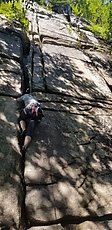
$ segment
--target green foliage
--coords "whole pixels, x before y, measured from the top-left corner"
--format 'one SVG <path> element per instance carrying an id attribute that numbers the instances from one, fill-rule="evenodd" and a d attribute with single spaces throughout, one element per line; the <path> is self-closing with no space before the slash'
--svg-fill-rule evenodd
<path id="1" fill-rule="evenodd" d="M 20 24 L 25 31 L 29 30 L 28 29 L 28 19 L 26 17 L 26 12 L 22 9 L 21 4 L 21 0 L 17 0 L 19 1 L 15 1 L 9 2 L 11 1 L 6 2 L 2 2 L 0 5 L 0 14 L 2 14 L 6 16 L 7 18 L 16 22 L 20 22 Z"/>
<path id="2" fill-rule="evenodd" d="M 81 9 L 79 9 L 78 4 L 74 5 L 73 3 L 71 6 L 72 7 L 72 11 L 77 15 L 80 15 L 81 13 Z"/>
<path id="3" fill-rule="evenodd" d="M 40 4 L 43 5 L 44 5 L 45 1 L 44 0 L 40 0 Z"/>
<path id="4" fill-rule="evenodd" d="M 105 39 L 107 38 L 109 30 L 109 20 L 108 22 L 109 16 L 109 10 L 107 5 L 105 4 L 100 0 L 94 0 L 90 2 L 90 0 L 86 0 L 88 4 L 88 9 L 90 13 L 89 19 L 91 22 L 92 26 L 92 30 L 100 35 Z"/>
<path id="5" fill-rule="evenodd" d="M 90 23 L 91 21 L 92 28 L 91 30 L 95 33 L 99 35 L 106 40 L 111 39 L 112 35 L 112 3 L 111 1 L 106 3 L 102 0 L 76 0 L 72 5 L 73 12 L 83 17 L 89 21 Z"/>
<path id="6" fill-rule="evenodd" d="M 112 41 L 112 1 L 110 0 L 104 1 L 106 0 L 48 0 L 49 3 L 51 7 L 51 9 L 54 4 L 66 4 L 66 3 L 70 4 L 72 8 L 72 12 L 76 14 L 77 15 L 81 16 L 86 19 L 90 22 L 92 26 L 91 30 L 96 34 L 102 37 L 103 39 Z M 39 0 L 40 4 L 45 4 L 46 0 Z"/>

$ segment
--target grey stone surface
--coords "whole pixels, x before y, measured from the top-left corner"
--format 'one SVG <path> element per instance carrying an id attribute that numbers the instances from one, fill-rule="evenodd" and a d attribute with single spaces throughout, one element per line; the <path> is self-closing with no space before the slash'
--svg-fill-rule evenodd
<path id="1" fill-rule="evenodd" d="M 2 70 L 14 73 L 22 75 L 22 71 L 20 65 L 21 64 L 15 61 L 16 60 L 5 58 L 6 57 L 2 58 L 4 57 L 0 57 L 0 71 L 2 71 Z"/>
<path id="2" fill-rule="evenodd" d="M 75 31 L 70 29 L 69 26 L 70 25 L 65 21 L 64 23 L 64 17 L 61 19 L 54 16 L 55 17 L 45 18 L 39 18 L 39 32 L 43 38 L 43 42 L 45 43 L 49 43 L 51 40 L 51 42 L 57 44 L 55 43 L 62 45 L 60 44 L 70 45 L 74 45 L 78 42 L 76 40 L 78 39 L 79 35 Z M 68 24 L 68 28 L 67 29 L 67 24 Z"/>
<path id="3" fill-rule="evenodd" d="M 1 161 L 0 168 L 0 227 L 11 229 L 18 229 L 20 225 L 21 214 L 22 212 L 23 198 L 22 177 L 22 168 L 20 150 L 18 145 L 17 134 L 17 126 L 16 128 L 18 114 L 17 113 L 16 101 L 13 97 L 21 95 L 21 91 L 22 70 L 21 68 L 20 61 L 22 53 L 21 46 L 21 41 L 19 37 L 15 36 L 16 35 L 9 30 L 5 28 L 10 26 L 11 22 L 7 20 L 1 16 L 0 19 L 0 69 L 0 126 L 0 157 Z"/>
<path id="4" fill-rule="evenodd" d="M 22 45 L 21 40 L 19 37 L 15 36 L 15 34 L 9 30 L 2 27 L 2 24 L 1 27 L 2 32 L 0 32 L 1 43 L 0 44 L 0 93 L 3 94 L 14 96 L 16 96 L 20 94 L 21 92 L 21 85 L 22 75 L 23 75 L 20 63 L 20 61 L 22 57 Z"/>
<path id="5" fill-rule="evenodd" d="M 8 20 L 7 19 L 4 15 L 0 15 L 0 28 L 3 28 L 7 23 L 8 25 Z"/>
<path id="6" fill-rule="evenodd" d="M 42 104 L 45 117 L 36 129 L 34 138 L 26 153 L 25 168 L 24 174 L 27 187 L 26 194 L 26 206 L 30 221 L 33 217 L 38 226 L 39 221 L 50 221 L 65 217 L 68 215 L 77 216 L 83 216 L 95 214 L 100 215 L 110 214 L 112 209 L 111 166 L 111 125 L 112 121 L 110 116 L 111 112 L 112 101 L 111 92 L 106 81 L 93 63 L 93 60 L 89 54 L 71 46 L 73 37 L 77 39 L 99 45 L 99 43 L 90 32 L 84 34 L 84 30 L 77 33 L 77 37 L 73 36 L 73 31 L 67 31 L 67 23 L 60 17 L 56 16 L 49 18 L 48 14 L 38 14 L 39 29 L 41 49 L 41 62 L 43 70 L 42 72 L 44 81 L 43 90 L 45 86 L 46 94 L 34 93 Z M 105 229 L 112 226 L 110 222 L 98 224 L 87 221 L 79 225 L 66 225 L 62 228 L 66 230 L 85 229 Z M 33 81 L 33 88 L 39 90 L 41 84 L 40 77 L 41 75 L 39 69 L 40 64 L 40 54 L 37 52 L 34 56 L 35 60 L 39 60 L 34 62 L 34 76 L 40 75 L 36 80 L 35 87 Z M 40 197 L 44 197 L 42 203 Z M 44 209 L 48 211 L 46 216 Z M 62 226 L 56 226 L 56 229 L 60 228 Z M 52 228 L 52 226 L 48 226 L 48 229 Z M 74 34 L 77 32 L 74 29 Z M 56 32 L 54 32 L 54 27 Z M 39 44 L 38 42 L 37 49 Z"/>
<path id="7" fill-rule="evenodd" d="M 44 84 L 43 69 L 42 60 L 42 56 L 39 45 L 37 45 L 39 44 L 35 45 L 35 49 L 33 61 L 34 65 L 33 71 L 32 86 L 32 87 L 34 91 L 38 90 L 42 90 L 40 91 L 44 90 L 44 86 L 45 88 Z"/>
<path id="8" fill-rule="evenodd" d="M 104 222 L 100 223 L 102 222 L 98 223 L 94 223 L 90 221 L 91 222 L 87 221 L 78 225 L 66 225 L 68 226 L 63 229 L 66 230 L 98 230 L 111 229 L 112 228 L 112 224 L 111 221 L 109 222 L 102 223 Z"/>
<path id="9" fill-rule="evenodd" d="M 19 38 L 12 33 L 12 34 L 8 32 L 4 33 L 0 32 L 1 43 L 0 46 L 0 52 L 5 54 L 9 56 L 10 57 L 12 57 L 12 59 L 15 58 L 20 58 L 21 56 L 21 42 L 20 38 Z"/>
<path id="10" fill-rule="evenodd" d="M 84 41 L 85 39 L 85 42 L 91 43 L 95 45 L 100 46 L 100 43 L 97 38 L 95 38 L 94 34 L 90 31 L 85 30 L 81 29 L 80 30 L 80 39 Z"/>
<path id="11" fill-rule="evenodd" d="M 17 128 L 16 128 L 18 113 L 16 110 L 16 101 L 13 99 L 21 94 L 21 83 L 22 71 L 19 62 L 21 55 L 21 40 L 15 36 L 15 33 L 6 33 L 5 26 L 8 26 L 7 21 L 0 18 L 0 29 L 4 29 L 0 32 L 1 42 L 0 62 L 1 80 L 0 94 L 5 96 L 0 96 L 0 157 L 1 161 L 0 170 L 0 227 L 7 229 L 35 229 L 52 230 L 56 229 L 61 230 L 107 230 L 112 228 L 112 221 L 104 221 L 96 223 L 91 221 L 86 221 L 79 224 L 72 224 L 70 218 L 79 218 L 89 215 L 91 218 L 93 214 L 101 216 L 112 212 L 112 159 L 111 155 L 112 149 L 111 141 L 112 131 L 112 120 L 111 116 L 112 110 L 111 77 L 111 68 L 110 57 L 107 53 L 104 55 L 100 52 L 106 49 L 92 33 L 79 29 L 70 27 L 63 15 L 53 14 L 42 8 L 36 8 L 33 3 L 28 12 L 29 24 L 29 35 L 31 43 L 29 58 L 24 58 L 27 64 L 32 93 L 41 102 L 44 113 L 44 118 L 37 126 L 34 137 L 25 154 L 21 156 L 17 140 Z M 93 50 L 95 44 L 100 47 L 98 51 L 87 50 L 87 42 Z M 71 224 L 67 223 L 68 218 Z"/>
<path id="12" fill-rule="evenodd" d="M 33 227 L 29 229 L 31 230 L 63 230 L 64 228 L 60 225 L 53 225 L 49 226 L 45 226 Z"/>
<path id="13" fill-rule="evenodd" d="M 95 223 L 87 221 L 78 225 L 75 225 L 71 224 L 63 227 L 60 225 L 55 225 L 49 226 L 45 227 L 47 226 L 39 227 L 33 227 L 29 229 L 32 230 L 39 230 L 37 229 L 41 230 L 39 229 L 44 230 L 102 230 L 104 229 L 104 225 L 105 225 L 106 229 L 111 229 L 111 221 L 104 224 L 104 223 Z"/>
<path id="14" fill-rule="evenodd" d="M 111 178 L 111 140 L 108 135 L 111 131 L 111 121 L 109 116 L 98 116 L 96 111 L 96 116 L 86 117 L 79 115 L 71 115 L 66 113 L 54 112 L 45 112 L 45 119 L 37 129 L 34 139 L 26 155 L 26 172 L 25 177 L 30 179 L 30 186 L 37 183 L 37 191 L 40 182 L 49 186 L 49 176 L 51 176 L 53 190 L 50 194 L 54 196 L 54 206 L 56 209 L 56 217 L 59 218 L 65 215 L 86 215 L 96 212 L 99 216 L 111 212 L 112 206 L 112 200 L 111 193 L 112 195 Z M 32 204 L 35 204 L 35 200 L 38 195 L 34 194 L 32 197 Z M 27 193 L 26 196 L 27 202 L 29 203 L 31 199 Z M 43 168 L 43 172 L 47 172 L 44 174 L 39 174 L 40 168 Z M 105 127 L 108 122 L 108 129 L 105 134 Z M 38 211 L 37 213 L 37 218 L 35 213 L 35 218 L 38 219 Z M 35 206 L 38 207 L 38 200 Z M 49 168 L 47 165 L 49 161 Z M 30 174 L 34 176 L 31 178 Z M 29 205 L 27 204 L 29 211 Z M 44 161 L 42 158 L 43 154 Z M 36 171 L 37 177 L 35 175 Z"/>
<path id="15" fill-rule="evenodd" d="M 90 58 L 93 63 L 96 67 L 99 73 L 106 82 L 110 89 L 112 89 L 112 79 L 111 74 L 112 72 L 111 63 L 110 59 L 111 61 L 111 55 L 105 52 L 91 51 L 92 52 L 88 51 L 86 52 L 87 54 Z"/>
<path id="16" fill-rule="evenodd" d="M 50 166 L 49 157 L 48 153 L 50 154 L 47 148 L 47 136 L 46 139 L 46 143 L 45 140 L 41 139 L 42 138 L 43 128 L 47 133 L 47 127 L 45 121 L 44 122 L 44 123 L 37 126 L 37 128 L 35 132 L 35 135 L 34 144 L 30 146 L 28 151 L 26 155 L 25 168 L 25 170 L 24 175 L 26 184 L 32 184 L 30 185 L 37 184 L 47 184 L 51 183 Z"/>
<path id="17" fill-rule="evenodd" d="M 21 191 L 22 191 L 21 186 L 21 170 L 20 166 L 21 158 L 19 153 L 19 149 L 17 141 L 17 137 L 16 122 L 17 121 L 16 108 L 15 100 L 12 98 L 6 97 L 8 98 L 2 97 L 0 95 L 0 162 L 1 160 L 0 169 L 0 224 L 4 226 L 9 226 L 9 228 L 14 227 L 14 229 L 18 228 L 20 223 L 21 209 L 22 196 Z"/>
<path id="18" fill-rule="evenodd" d="M 21 91 L 21 72 L 20 74 L 16 74 L 16 73 L 9 71 L 11 70 L 6 71 L 8 70 L 3 70 L 1 71 L 0 72 L 0 91 L 1 95 L 2 93 L 7 95 L 7 94 L 12 96 L 19 95 L 20 95 Z"/>
<path id="19" fill-rule="evenodd" d="M 84 19 L 80 17 L 78 20 L 78 24 L 77 22 L 75 27 L 74 28 L 74 24 L 75 16 L 71 15 L 71 25 L 73 25 L 72 28 L 69 24 L 65 18 L 62 14 L 52 13 L 52 17 L 44 12 L 43 15 L 39 13 L 38 16 L 39 32 L 41 35 L 43 39 L 43 43 L 48 43 L 62 45 L 62 44 L 66 46 L 72 46 L 81 45 L 81 41 L 82 42 L 86 43 L 84 45 L 92 44 L 97 47 L 101 47 L 99 46 L 101 45 L 99 41 L 89 29 L 87 29 L 87 23 L 90 27 L 90 23 L 89 23 Z M 47 35 L 46 33 L 47 30 Z M 82 19 L 82 23 L 81 21 Z M 80 31 L 79 29 L 80 27 Z"/>
<path id="20" fill-rule="evenodd" d="M 30 220 L 31 216 L 35 219 L 41 221 L 45 221 L 54 220 L 55 218 L 55 213 L 53 201 L 52 186 L 37 186 L 32 188 L 32 187 L 27 189 L 26 203 L 27 207 L 27 212 Z"/>
<path id="21" fill-rule="evenodd" d="M 38 36 L 38 21 L 36 20 L 38 20 L 36 12 L 32 12 L 29 10 L 28 9 L 27 16 L 27 17 L 29 21 L 29 34 L 37 34 Z"/>
<path id="22" fill-rule="evenodd" d="M 111 97 L 111 92 L 106 84 L 104 80 L 99 74 L 94 67 L 93 67 L 87 62 L 85 61 L 88 61 L 88 57 L 82 54 L 82 58 L 81 56 L 81 52 L 77 50 L 75 54 L 75 49 L 66 47 L 60 47 L 52 45 L 46 45 L 43 46 L 44 63 L 46 76 L 46 81 L 47 89 L 52 91 L 54 92 L 63 93 L 67 95 L 85 97 L 90 98 L 99 97 L 106 97 L 110 95 Z"/>

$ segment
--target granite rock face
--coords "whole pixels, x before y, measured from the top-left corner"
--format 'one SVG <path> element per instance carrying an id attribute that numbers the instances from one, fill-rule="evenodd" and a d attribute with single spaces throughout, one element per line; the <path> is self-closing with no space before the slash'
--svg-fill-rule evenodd
<path id="1" fill-rule="evenodd" d="M 2 230 L 2 228 L 15 229 L 19 229 L 20 223 L 21 213 L 21 209 L 23 201 L 23 192 L 22 179 L 21 160 L 21 156 L 20 151 L 18 146 L 17 135 L 17 130 L 16 126 L 17 122 L 17 109 L 15 97 L 21 94 L 21 83 L 22 71 L 20 63 L 21 55 L 21 41 L 19 37 L 12 33 L 8 32 L 9 21 L 4 18 L 5 17 L 0 16 L 0 158 L 1 162 L 0 167 L 0 226 Z"/>
<path id="2" fill-rule="evenodd" d="M 0 155 L 1 159 L 0 174 L 1 179 L 0 184 L 0 199 L 1 203 L 0 222 L 1 227 L 17 229 L 22 228 L 30 229 L 57 230 L 91 230 L 95 229 L 106 230 L 112 228 L 112 145 L 111 136 L 112 138 L 112 76 L 112 67 L 110 49 L 107 45 L 94 36 L 91 32 L 84 29 L 87 23 L 83 19 L 83 28 L 73 23 L 69 24 L 63 15 L 50 12 L 36 4 L 28 6 L 30 50 L 29 56 L 24 55 L 24 47 L 25 41 L 22 40 L 21 31 L 18 32 L 15 27 L 12 31 L 8 29 L 8 23 L 6 19 L 2 17 L 0 19 L 0 35 L 1 39 L 0 64 L 1 75 L 0 82 L 0 144 L 1 148 Z M 21 155 L 17 139 L 17 123 L 18 113 L 16 99 L 28 89 L 41 103 L 44 113 L 44 117 L 37 127 L 31 144 L 25 153 L 25 157 Z M 72 16 L 72 20 L 76 22 L 76 16 Z"/>

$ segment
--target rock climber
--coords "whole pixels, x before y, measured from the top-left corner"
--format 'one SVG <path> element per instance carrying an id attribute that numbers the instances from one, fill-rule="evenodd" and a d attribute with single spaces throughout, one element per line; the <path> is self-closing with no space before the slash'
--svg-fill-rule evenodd
<path id="1" fill-rule="evenodd" d="M 21 151 L 24 152 L 25 152 L 29 145 L 31 141 L 32 137 L 34 133 L 34 129 L 35 129 L 37 123 L 41 121 L 42 117 L 44 116 L 43 113 L 42 108 L 41 110 L 40 104 L 32 95 L 28 94 L 24 94 L 19 98 L 17 100 L 18 108 L 20 112 L 20 114 L 18 120 L 18 132 L 19 130 L 18 140 L 20 147 Z"/>
<path id="2" fill-rule="evenodd" d="M 65 4 L 63 8 L 63 13 L 65 16 L 68 22 L 71 23 L 70 14 L 72 10 L 71 6 L 69 4 Z"/>

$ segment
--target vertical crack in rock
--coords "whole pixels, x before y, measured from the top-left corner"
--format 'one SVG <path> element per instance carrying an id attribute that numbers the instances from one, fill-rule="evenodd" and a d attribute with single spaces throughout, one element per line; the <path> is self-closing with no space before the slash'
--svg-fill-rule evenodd
<path id="1" fill-rule="evenodd" d="M 43 68 L 42 74 L 44 86 L 46 93 L 47 91 L 47 85 L 46 78 L 46 74 L 44 66 L 44 60 L 42 50 L 40 47 L 41 55 L 41 61 Z"/>
<path id="2" fill-rule="evenodd" d="M 23 58 L 22 63 L 23 75 L 23 79 L 22 83 L 23 85 L 22 92 L 23 94 L 27 92 L 29 92 L 30 85 L 29 84 L 29 74 L 28 69 L 29 71 L 28 64 L 28 57 L 31 58 L 30 53 L 31 45 L 29 38 L 28 38 L 22 43 L 23 45 Z M 31 61 L 33 60 L 31 59 L 30 62 L 32 63 Z"/>
<path id="3" fill-rule="evenodd" d="M 23 72 L 23 76 L 21 80 L 21 88 L 22 94 L 29 93 L 31 93 L 31 83 L 33 72 L 33 63 L 34 47 L 32 48 L 29 40 L 26 40 L 22 39 L 22 51 L 21 64 L 21 68 Z M 26 229 L 28 224 L 27 212 L 25 203 L 26 193 L 26 186 L 24 177 L 25 163 L 25 154 L 22 154 L 21 152 L 21 177 L 22 193 L 21 210 L 20 225 L 20 229 Z"/>
<path id="4" fill-rule="evenodd" d="M 31 93 L 32 91 L 32 84 L 33 78 L 34 64 L 34 45 L 31 41 L 30 46 L 30 52 L 28 57 L 27 68 L 28 76 L 25 76 L 28 78 L 29 90 L 27 92 Z"/>
<path id="5" fill-rule="evenodd" d="M 21 180 L 22 186 L 22 193 L 23 191 L 22 198 L 21 213 L 20 228 L 22 230 L 22 229 L 26 229 L 28 224 L 28 220 L 26 207 L 25 203 L 26 193 L 26 186 L 24 177 L 25 163 L 25 155 L 26 154 L 22 155 L 21 160 L 21 168 L 22 176 Z"/>
<path id="6" fill-rule="evenodd" d="M 47 92 L 47 88 L 46 75 L 44 64 L 44 59 L 42 49 L 43 41 L 43 37 L 40 35 L 39 28 L 38 26 L 39 39 L 39 43 L 40 47 L 39 47 L 41 55 L 41 63 L 43 68 L 41 69 L 43 69 L 42 74 L 44 87 L 46 92 Z"/>
<path id="7" fill-rule="evenodd" d="M 42 37 L 39 30 L 39 26 L 38 13 L 36 19 L 36 20 L 38 27 L 39 41 L 39 47 L 41 55 L 41 62 L 43 69 L 42 67 L 43 71 L 42 72 L 43 82 L 45 90 L 46 92 L 47 90 L 47 88 L 46 75 L 44 63 L 44 59 L 42 50 L 43 42 L 43 35 Z"/>

